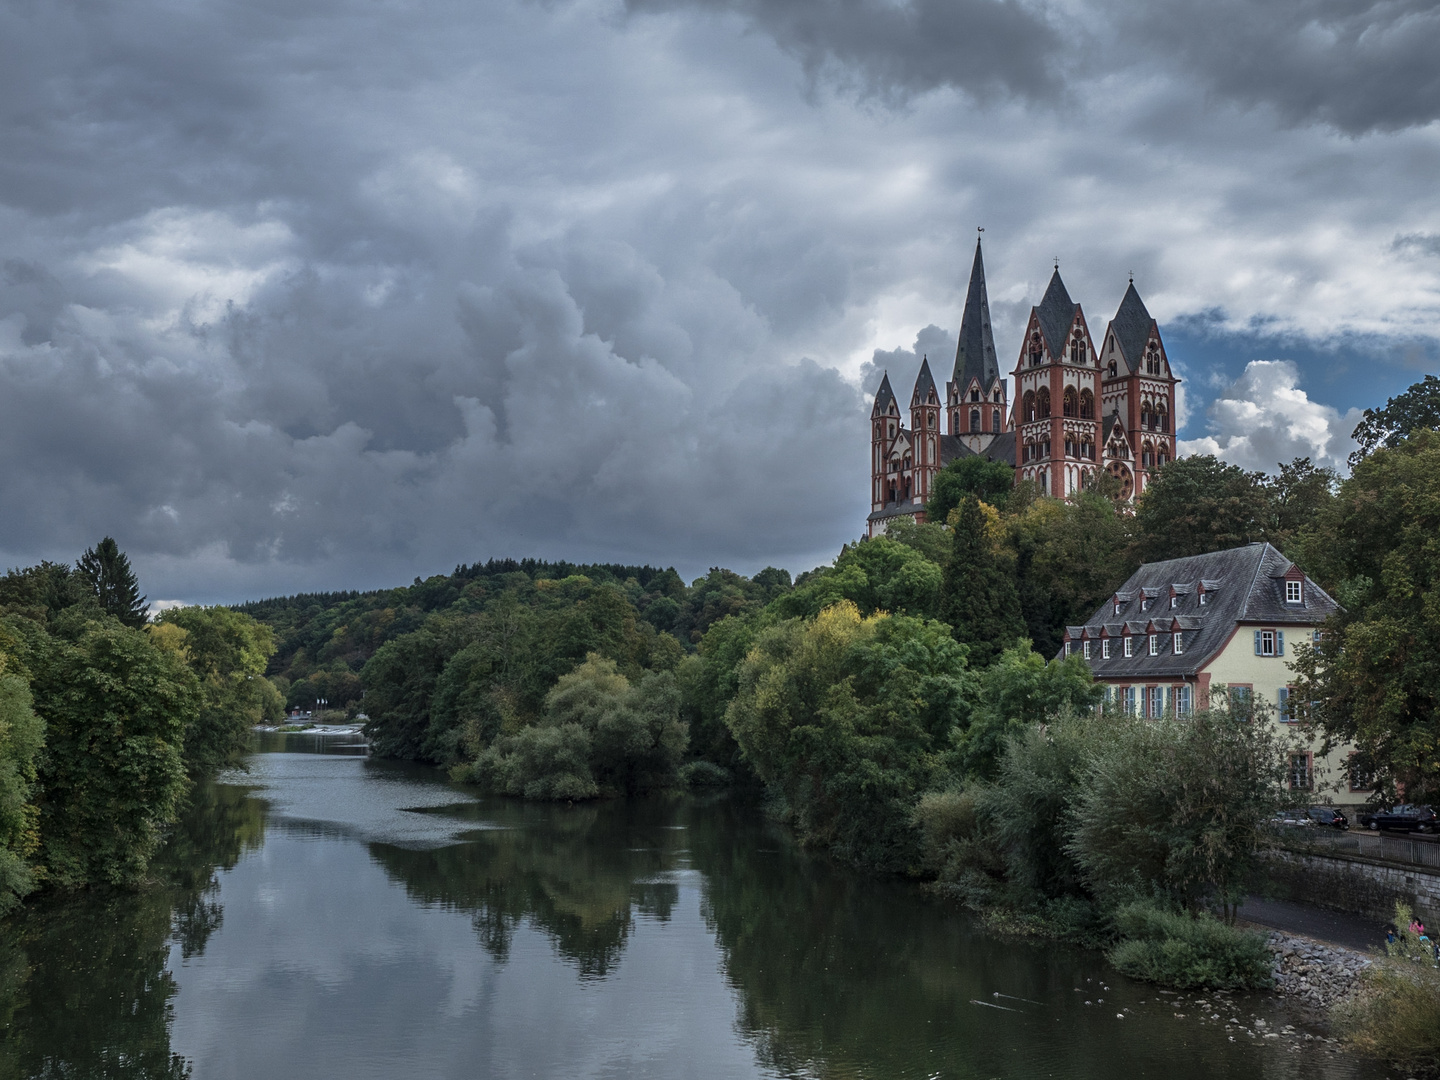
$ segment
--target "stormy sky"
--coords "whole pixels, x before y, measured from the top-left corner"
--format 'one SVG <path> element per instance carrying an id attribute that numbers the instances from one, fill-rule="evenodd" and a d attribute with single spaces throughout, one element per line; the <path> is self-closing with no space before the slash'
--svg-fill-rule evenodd
<path id="1" fill-rule="evenodd" d="M 673 564 L 688 578 L 711 566 L 809 568 L 859 534 L 867 508 L 865 414 L 882 366 L 906 399 L 920 352 L 948 376 L 977 225 L 984 233 L 997 346 L 1008 369 L 1054 259 L 1097 333 L 1134 276 L 1184 381 L 1182 444 L 1258 469 L 1301 455 L 1342 465 L 1357 416 L 1436 368 L 1440 273 L 1440 11 L 1422 2 L 1097 0 L 323 0 L 4 0 L 0 14 L 0 557 L 8 565 L 70 558 L 108 532 L 129 552 L 152 599 L 215 602 L 304 590 L 390 585 L 498 554 Z"/>

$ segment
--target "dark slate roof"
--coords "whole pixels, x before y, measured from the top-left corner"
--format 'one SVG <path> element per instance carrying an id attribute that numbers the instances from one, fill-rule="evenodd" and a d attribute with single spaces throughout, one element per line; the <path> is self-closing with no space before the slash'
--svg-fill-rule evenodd
<path id="1" fill-rule="evenodd" d="M 888 377 L 887 371 L 882 378 L 882 382 L 876 396 L 873 413 L 883 413 L 887 411 L 890 404 L 894 403 L 895 399 Z"/>
<path id="2" fill-rule="evenodd" d="M 919 373 L 912 396 L 911 407 L 913 408 L 924 403 L 929 393 L 935 393 L 935 399 L 938 404 L 940 397 L 936 390 L 935 383 L 928 365 L 928 356 L 922 360 L 922 366 Z"/>
<path id="3" fill-rule="evenodd" d="M 1143 356 L 1146 343 L 1155 324 L 1131 281 L 1124 297 L 1111 324 L 1111 330 L 1118 344 L 1122 359 L 1128 371 L 1133 373 L 1139 369 Z"/>
<path id="4" fill-rule="evenodd" d="M 886 504 L 881 510 L 871 512 L 867 518 L 867 522 L 872 522 L 891 519 L 904 516 L 913 516 L 925 509 L 925 504 L 911 501 Z"/>
<path id="5" fill-rule="evenodd" d="M 1159 656 L 1148 656 L 1148 642 L 1137 642 L 1136 655 L 1125 659 L 1121 645 L 1113 645 L 1110 660 L 1101 659 L 1099 650 L 1093 647 L 1089 665 L 1097 678 L 1142 681 L 1159 678 L 1192 678 L 1225 646 L 1238 625 L 1317 625 L 1340 609 L 1334 600 L 1309 578 L 1305 578 L 1303 604 L 1284 603 L 1284 575 L 1294 565 L 1267 542 L 1212 553 L 1145 564 L 1116 592 L 1122 608 L 1116 614 L 1113 599 L 1106 601 L 1084 625 L 1066 628 L 1072 641 L 1078 641 L 1083 633 L 1096 640 L 1104 629 L 1112 637 L 1153 632 L 1161 634 Z M 1170 635 L 1176 629 L 1184 632 L 1182 655 L 1174 655 Z M 1201 605 L 1196 583 L 1203 585 L 1206 602 Z M 1172 589 L 1178 594 L 1176 607 L 1169 607 Z M 1142 595 L 1153 597 L 1141 612 Z"/>
<path id="6" fill-rule="evenodd" d="M 1000 376 L 993 340 L 980 242 L 978 238 L 960 330 L 952 379 L 959 385 L 962 391 L 972 378 L 978 378 L 982 387 L 988 390 Z"/>
<path id="7" fill-rule="evenodd" d="M 1075 317 L 1076 306 L 1070 297 L 1056 267 L 1041 302 L 1035 310 L 1044 337 L 1052 358 L 1059 359 L 1062 355 L 1069 331 Z"/>
<path id="8" fill-rule="evenodd" d="M 942 468 L 954 459 L 972 456 L 979 456 L 991 461 L 999 461 L 1015 466 L 1015 431 L 1007 431 L 996 435 L 983 451 L 977 453 L 969 448 L 959 436 L 941 435 L 940 462 Z"/>

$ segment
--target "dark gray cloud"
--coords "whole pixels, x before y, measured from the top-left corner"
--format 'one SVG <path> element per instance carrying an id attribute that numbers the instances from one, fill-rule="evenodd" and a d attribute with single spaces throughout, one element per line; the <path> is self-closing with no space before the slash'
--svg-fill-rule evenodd
<path id="1" fill-rule="evenodd" d="M 1179 9 L 1003 3 L 722 0 L 440 0 L 421 8 L 336 0 L 210 5 L 65 0 L 0 6 L 0 556 L 10 563 L 71 556 L 108 531 L 136 557 L 151 597 L 212 600 L 301 588 L 379 585 L 499 553 L 674 562 L 688 575 L 711 564 L 812 566 L 859 532 L 865 512 L 864 418 L 879 365 L 907 392 L 922 353 L 946 376 L 977 225 L 984 224 L 998 347 L 1006 354 L 1056 255 L 1093 323 L 1110 313 L 1132 269 L 1161 319 L 1200 311 L 1230 330 L 1257 322 L 1316 338 L 1354 330 L 1381 342 L 1428 340 L 1440 302 L 1440 269 L 1428 255 L 1440 230 L 1439 153 L 1424 129 L 1429 67 L 1412 79 L 1409 105 L 1371 76 L 1429 34 L 1428 12 L 1392 7 L 1236 11 L 1237 59 Z M 1249 70 L 1262 41 L 1273 42 L 1286 78 Z M 1301 62 L 1307 49 L 1332 63 L 1324 81 Z"/>

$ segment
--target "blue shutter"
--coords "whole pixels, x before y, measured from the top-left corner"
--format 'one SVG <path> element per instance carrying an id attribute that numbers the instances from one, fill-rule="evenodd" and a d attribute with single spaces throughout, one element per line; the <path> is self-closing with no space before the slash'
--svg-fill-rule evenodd
<path id="1" fill-rule="evenodd" d="M 1284 655 L 1284 636 L 1283 631 L 1276 630 L 1276 655 L 1283 657 Z"/>
<path id="2" fill-rule="evenodd" d="M 1289 703 L 1288 705 L 1289 687 L 1282 687 L 1277 690 L 1278 712 L 1278 719 L 1282 722 L 1290 722 Z"/>
<path id="3" fill-rule="evenodd" d="M 1254 632 L 1254 651 L 1255 655 L 1262 655 L 1261 632 L 1258 630 Z"/>

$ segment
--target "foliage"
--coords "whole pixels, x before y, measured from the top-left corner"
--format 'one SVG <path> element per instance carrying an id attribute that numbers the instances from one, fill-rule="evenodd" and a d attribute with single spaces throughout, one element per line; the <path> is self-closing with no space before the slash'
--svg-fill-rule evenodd
<path id="1" fill-rule="evenodd" d="M 284 716 L 279 694 L 263 673 L 274 648 L 272 631 L 249 615 L 228 608 L 191 606 L 166 610 L 149 629 L 158 642 L 169 627 L 181 632 L 174 644 L 198 679 L 201 696 L 200 708 L 184 735 L 184 754 L 188 771 L 195 776 L 211 776 L 224 768 L 239 764 L 247 750 L 250 731 L 261 722 L 278 723 Z"/>
<path id="2" fill-rule="evenodd" d="M 944 572 L 940 604 L 940 617 L 951 626 L 955 639 L 969 646 L 971 665 L 978 668 L 986 666 L 1024 635 L 1024 630 L 1012 566 L 998 549 L 992 527 L 996 519 L 975 496 L 966 496 L 951 517 L 953 533 L 951 555 Z"/>
<path id="3" fill-rule="evenodd" d="M 1300 644 L 1292 665 L 1300 678 L 1292 698 L 1301 703 L 1297 711 L 1317 725 L 1332 745 L 1352 741 L 1360 754 L 1374 764 L 1381 789 L 1392 792 L 1403 784 L 1408 801 L 1440 800 L 1440 432 L 1421 431 L 1361 460 L 1317 523 L 1306 546 L 1314 553 L 1315 571 L 1346 609 L 1330 619 L 1318 645 Z"/>
<path id="4" fill-rule="evenodd" d="M 949 557 L 951 542 L 949 534 L 944 524 L 945 518 L 918 523 L 911 517 L 901 516 L 891 520 L 886 527 L 883 538 L 916 551 L 935 564 L 943 567 Z"/>
<path id="5" fill-rule="evenodd" d="M 1350 1043 L 1362 1051 L 1413 1071 L 1429 1070 L 1432 1076 L 1440 1059 L 1440 972 L 1434 968 L 1430 944 L 1408 929 L 1413 916 L 1409 906 L 1397 902 L 1394 917 L 1397 941 L 1387 946 L 1387 956 L 1363 971 L 1361 991 L 1338 1005 L 1332 1014 Z"/>
<path id="6" fill-rule="evenodd" d="M 936 615 L 943 574 L 940 566 L 915 549 L 883 536 L 845 546 L 833 567 L 816 570 L 792 590 L 772 603 L 768 610 L 780 618 L 813 617 L 826 608 L 842 601 L 852 602 L 864 615 L 880 611 L 926 618 Z"/>
<path id="7" fill-rule="evenodd" d="M 89 601 L 98 607 L 98 603 L 86 584 L 72 566 L 43 561 L 35 566 L 8 570 L 0 580 L 0 606 L 33 620 L 43 621 L 66 609 Z"/>
<path id="8" fill-rule="evenodd" d="M 471 774 L 493 790 L 532 799 L 587 799 L 602 794 L 632 794 L 676 785 L 688 735 L 679 718 L 680 694 L 672 674 L 665 672 L 645 672 L 633 685 L 612 661 L 594 654 L 572 672 L 562 677 L 546 698 L 544 719 L 513 734 L 499 736 L 480 756 Z"/>
<path id="9" fill-rule="evenodd" d="M 120 551 L 115 540 L 107 535 L 94 547 L 87 550 L 77 562 L 78 575 L 85 585 L 96 598 L 101 609 L 127 626 L 136 627 L 143 626 L 148 619 L 146 598 L 140 594 L 138 583 L 125 554 Z"/>
<path id="10" fill-rule="evenodd" d="M 1207 454 L 1177 459 L 1160 467 L 1136 501 L 1132 558 L 1137 564 L 1222 550 L 1265 539 L 1269 512 L 1269 499 L 1264 474 L 1247 472 Z"/>
<path id="11" fill-rule="evenodd" d="M 1333 503 L 1341 479 L 1333 469 L 1314 466 L 1307 456 L 1279 466 L 1279 472 L 1268 484 L 1271 507 L 1271 519 L 1267 537 L 1291 558 L 1307 568 L 1316 561 L 1306 555 L 1305 536 Z"/>
<path id="12" fill-rule="evenodd" d="M 882 614 L 865 618 L 848 600 L 826 610 L 812 621 L 786 620 L 761 632 L 739 670 L 739 690 L 727 713 L 727 722 L 744 754 L 807 842 L 825 846 L 848 861 L 880 869 L 903 870 L 915 865 L 920 854 L 910 819 L 921 793 L 941 785 L 949 737 L 969 696 L 972 679 L 965 666 L 964 651 L 938 622 Z"/>
<path id="13" fill-rule="evenodd" d="M 7 913 L 38 884 L 30 861 L 39 844 L 38 822 L 39 812 L 34 803 L 37 758 L 44 741 L 44 725 L 34 712 L 30 691 L 25 679 L 7 670 L 6 656 L 0 653 L 0 917 Z"/>
<path id="14" fill-rule="evenodd" d="M 951 512 L 959 506 L 967 496 L 973 496 L 1001 510 L 1005 510 L 1014 490 L 1014 469 L 1006 463 L 991 461 L 981 455 L 969 455 L 953 460 L 935 475 L 930 498 L 925 507 L 928 521 L 940 523 L 947 521 Z"/>
<path id="15" fill-rule="evenodd" d="M 964 775 L 992 779 L 1008 739 L 1029 727 L 1043 723 L 1049 717 L 1065 712 L 1079 712 L 1098 705 L 1104 688 L 1094 682 L 1088 664 L 1078 655 L 1048 662 L 1024 641 L 1002 653 L 997 662 L 979 674 L 977 697 L 967 723 L 956 731 L 957 764 Z"/>
<path id="16" fill-rule="evenodd" d="M 1287 746 L 1271 724 L 1236 721 L 1223 711 L 1206 711 L 1186 717 L 1146 720 L 1120 713 L 1103 718 L 1104 734 L 1091 739 L 1079 785 L 1068 806 L 1072 832 L 1067 849 L 1081 868 L 1089 888 L 1099 896 L 1158 895 L 1191 910 L 1207 902 L 1218 904 L 1229 918 L 1244 895 L 1260 845 L 1259 827 L 1284 804 Z M 1098 735 L 1093 723 L 1086 722 L 1091 735 Z"/>
<path id="17" fill-rule="evenodd" d="M 1181 989 L 1200 987 L 1217 990 L 1263 989 L 1272 986 L 1272 958 L 1264 940 L 1258 933 L 1233 927 L 1204 912 L 1195 916 L 1159 907 L 1148 901 L 1135 901 L 1119 907 L 1113 919 L 1122 940 L 1109 951 L 1106 958 L 1122 973 L 1133 978 Z"/>
<path id="18" fill-rule="evenodd" d="M 46 746 L 39 765 L 40 856 L 50 881 L 66 887 L 93 883 L 132 884 L 140 880 L 187 786 L 182 751 L 184 732 L 193 724 L 201 702 L 196 679 L 178 654 L 157 644 L 144 632 L 125 627 L 113 619 L 85 620 L 80 613 L 59 619 L 55 636 L 31 630 L 25 660 L 32 673 L 35 710 L 46 724 Z"/>
<path id="19" fill-rule="evenodd" d="M 1419 383 L 1413 384 L 1403 393 L 1387 400 L 1386 407 L 1379 409 L 1366 409 L 1359 424 L 1351 435 L 1360 444 L 1350 460 L 1352 468 L 1362 459 L 1381 447 L 1396 448 L 1411 434 L 1418 431 L 1440 429 L 1440 377 L 1427 373 Z"/>
<path id="20" fill-rule="evenodd" d="M 701 640 L 696 654 L 685 658 L 676 670 L 677 683 L 681 693 L 681 717 L 689 729 L 691 754 L 714 763 L 738 776 L 752 775 L 749 767 L 742 759 L 738 745 L 725 721 L 726 710 L 738 690 L 740 665 L 752 645 L 757 629 L 756 618 L 729 617 L 712 625 Z"/>

